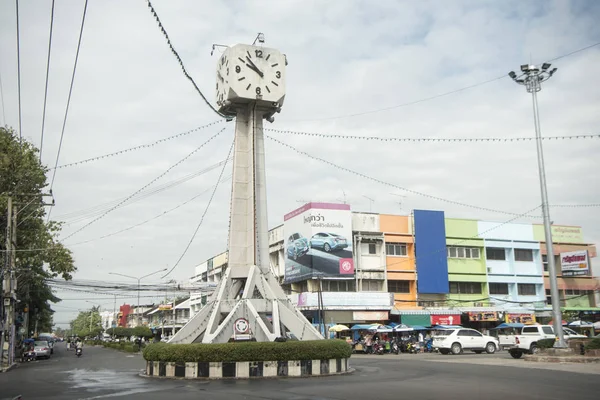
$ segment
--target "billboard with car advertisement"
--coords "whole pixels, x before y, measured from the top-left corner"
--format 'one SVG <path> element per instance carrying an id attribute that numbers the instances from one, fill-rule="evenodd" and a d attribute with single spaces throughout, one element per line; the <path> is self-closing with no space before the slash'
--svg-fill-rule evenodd
<path id="1" fill-rule="evenodd" d="M 307 203 L 307 204 L 285 215 L 284 220 L 285 283 L 290 283 L 318 277 L 342 279 L 346 278 L 350 279 L 354 277 L 353 251 L 352 240 L 352 217 L 349 204 L 321 203 Z"/>

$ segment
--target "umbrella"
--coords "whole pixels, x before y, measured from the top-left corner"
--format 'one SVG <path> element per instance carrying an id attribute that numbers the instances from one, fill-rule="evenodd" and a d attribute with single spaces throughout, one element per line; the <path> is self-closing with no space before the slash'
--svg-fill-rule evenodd
<path id="1" fill-rule="evenodd" d="M 511 328 L 521 328 L 525 325 L 521 323 L 501 323 L 501 324 L 495 327 L 496 328 L 491 328 L 490 330 L 504 329 Z"/>
<path id="2" fill-rule="evenodd" d="M 407 325 L 401 324 L 393 327 L 393 331 L 396 332 L 401 332 L 411 331 L 415 330 Z"/>
<path id="3" fill-rule="evenodd" d="M 600 321 L 598 322 L 597 322 L 593 324 L 593 328 L 596 330 L 600 330 Z"/>
<path id="4" fill-rule="evenodd" d="M 329 329 L 330 332 L 338 332 L 350 330 L 350 328 L 344 325 L 339 324 L 331 327 Z"/>

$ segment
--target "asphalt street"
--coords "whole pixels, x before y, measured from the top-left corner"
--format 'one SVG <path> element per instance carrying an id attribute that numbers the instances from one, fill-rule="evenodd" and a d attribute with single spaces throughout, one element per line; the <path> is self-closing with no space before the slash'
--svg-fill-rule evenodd
<path id="1" fill-rule="evenodd" d="M 146 378 L 139 375 L 145 364 L 141 356 L 98 347 L 85 347 L 83 356 L 78 359 L 72 351 L 67 352 L 60 342 L 53 358 L 24 364 L 9 372 L 0 375 L 0 400 L 21 394 L 24 399 L 56 400 L 85 399 L 144 399 L 148 400 L 169 399 L 318 399 L 420 399 L 542 399 L 546 400 L 559 399 L 597 399 L 600 392 L 600 364 L 543 364 L 514 360 L 506 353 L 491 355 L 467 354 L 456 356 L 434 354 L 402 355 L 360 355 L 351 357 L 351 365 L 356 371 L 346 376 L 255 380 L 199 381 Z"/>

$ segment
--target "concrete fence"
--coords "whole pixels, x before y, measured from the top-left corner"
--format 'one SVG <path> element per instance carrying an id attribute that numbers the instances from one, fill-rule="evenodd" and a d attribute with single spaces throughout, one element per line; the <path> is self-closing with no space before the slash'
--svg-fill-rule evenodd
<path id="1" fill-rule="evenodd" d="M 196 379 L 213 379 L 234 378 L 239 379 L 277 377 L 299 377 L 341 374 L 349 372 L 349 359 L 326 359 L 324 360 L 306 360 L 243 362 L 169 362 L 147 361 L 146 370 L 146 375 L 153 377 Z"/>

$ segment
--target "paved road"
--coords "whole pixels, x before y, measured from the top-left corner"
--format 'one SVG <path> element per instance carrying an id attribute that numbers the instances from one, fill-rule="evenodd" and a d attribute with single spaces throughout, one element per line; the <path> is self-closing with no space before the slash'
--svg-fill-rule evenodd
<path id="1" fill-rule="evenodd" d="M 353 375 L 317 378 L 297 378 L 243 381 L 192 381 L 143 378 L 138 375 L 144 364 L 140 356 L 102 348 L 85 348 L 83 358 L 77 359 L 72 351 L 67 352 L 60 343 L 52 359 L 29 363 L 0 376 L 0 398 L 22 394 L 24 399 L 56 400 L 85 399 L 131 399 L 136 400 L 185 399 L 294 399 L 340 400 L 355 399 L 436 399 L 483 399 L 487 400 L 528 399 L 560 400 L 571 399 L 597 399 L 600 392 L 600 365 L 527 363 L 522 360 L 514 360 L 507 354 L 446 356 L 435 354 L 384 356 L 362 355 L 353 357 L 350 364 L 357 370 Z"/>

